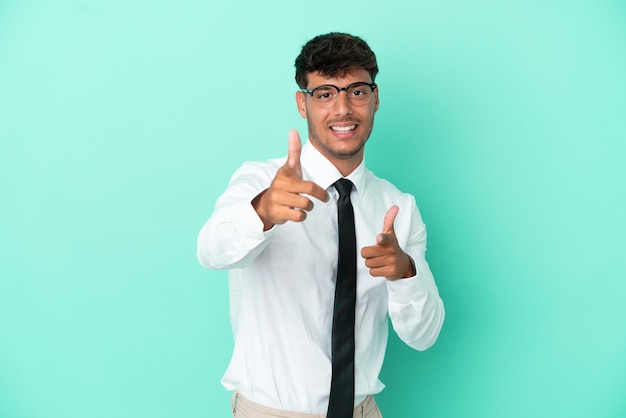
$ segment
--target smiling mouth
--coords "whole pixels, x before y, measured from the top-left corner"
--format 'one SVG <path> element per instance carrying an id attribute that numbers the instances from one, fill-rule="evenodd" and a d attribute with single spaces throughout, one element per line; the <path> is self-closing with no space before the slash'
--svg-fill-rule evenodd
<path id="1" fill-rule="evenodd" d="M 331 126 L 330 129 L 338 133 L 347 133 L 354 130 L 354 128 L 355 130 L 357 125 L 351 125 L 347 126 Z"/>

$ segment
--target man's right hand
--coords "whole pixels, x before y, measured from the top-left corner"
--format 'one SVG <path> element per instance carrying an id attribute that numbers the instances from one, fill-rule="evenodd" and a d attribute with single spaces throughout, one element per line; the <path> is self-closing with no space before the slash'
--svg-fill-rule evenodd
<path id="1" fill-rule="evenodd" d="M 313 209 L 313 202 L 302 193 L 316 198 L 322 201 L 328 201 L 328 192 L 313 182 L 303 180 L 300 162 L 301 146 L 300 136 L 296 130 L 291 130 L 289 134 L 288 154 L 286 163 L 278 170 L 269 188 L 263 191 L 252 200 L 252 205 L 263 222 L 265 231 L 277 224 L 282 224 L 288 221 L 301 222 L 306 219 L 307 212 Z"/>

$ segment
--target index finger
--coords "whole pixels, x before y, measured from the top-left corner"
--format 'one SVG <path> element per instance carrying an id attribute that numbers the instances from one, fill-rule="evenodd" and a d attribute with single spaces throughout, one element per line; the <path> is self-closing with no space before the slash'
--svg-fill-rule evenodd
<path id="1" fill-rule="evenodd" d="M 392 234 L 388 233 L 382 233 L 377 236 L 377 240 L 376 240 L 378 245 L 385 245 L 389 244 L 393 242 L 394 237 Z"/>
<path id="2" fill-rule="evenodd" d="M 320 186 L 315 183 L 311 181 L 302 181 L 301 183 L 302 187 L 301 188 L 300 193 L 304 193 L 316 198 L 321 201 L 325 202 L 329 200 L 329 196 L 327 191 Z"/>

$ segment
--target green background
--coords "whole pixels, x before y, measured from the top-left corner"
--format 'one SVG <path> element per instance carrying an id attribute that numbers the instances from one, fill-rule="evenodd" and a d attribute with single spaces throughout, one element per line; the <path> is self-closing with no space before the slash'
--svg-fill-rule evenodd
<path id="1" fill-rule="evenodd" d="M 229 417 L 229 394 L 219 383 L 232 351 L 225 272 L 204 271 L 195 260 L 195 237 L 234 170 L 244 161 L 284 156 L 290 127 L 306 132 L 294 103 L 293 61 L 303 43 L 319 33 L 340 30 L 363 36 L 378 55 L 381 105 L 367 150 L 368 167 L 416 197 L 429 229 L 429 257 L 448 315 L 438 343 L 424 354 L 410 350 L 392 335 L 382 377 L 388 388 L 377 398 L 386 418 L 441 417 L 626 417 L 626 297 L 624 239 L 626 232 L 626 3 L 618 0 L 548 1 L 439 0 L 307 2 L 61 0 L 55 1 L 1 0 L 0 9 L 0 418 Z"/>

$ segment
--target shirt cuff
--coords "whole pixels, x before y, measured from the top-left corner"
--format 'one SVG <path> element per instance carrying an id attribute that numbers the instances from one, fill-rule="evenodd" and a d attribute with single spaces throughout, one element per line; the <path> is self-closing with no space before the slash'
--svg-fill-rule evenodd
<path id="1" fill-rule="evenodd" d="M 427 291 L 427 287 L 425 283 L 423 283 L 423 278 L 419 277 L 419 271 L 416 276 L 409 278 L 392 281 L 387 281 L 387 286 L 390 300 L 400 304 L 405 304 L 422 297 Z"/>
<path id="2" fill-rule="evenodd" d="M 254 208 L 251 203 L 246 203 L 235 210 L 231 218 L 238 231 L 239 236 L 246 237 L 245 241 L 247 242 L 246 248 L 251 249 L 255 247 L 260 243 L 273 235 L 276 229 L 276 225 L 266 231 L 263 230 L 264 227 L 263 222 Z"/>
<path id="3" fill-rule="evenodd" d="M 215 236 L 220 238 L 219 246 L 221 250 L 215 251 L 215 255 L 210 262 L 219 268 L 232 265 L 247 256 L 258 248 L 262 248 L 264 242 L 274 234 L 273 228 L 265 232 L 263 230 L 263 223 L 250 203 L 244 203 L 229 208 L 228 218 L 223 220 L 215 226 Z"/>

